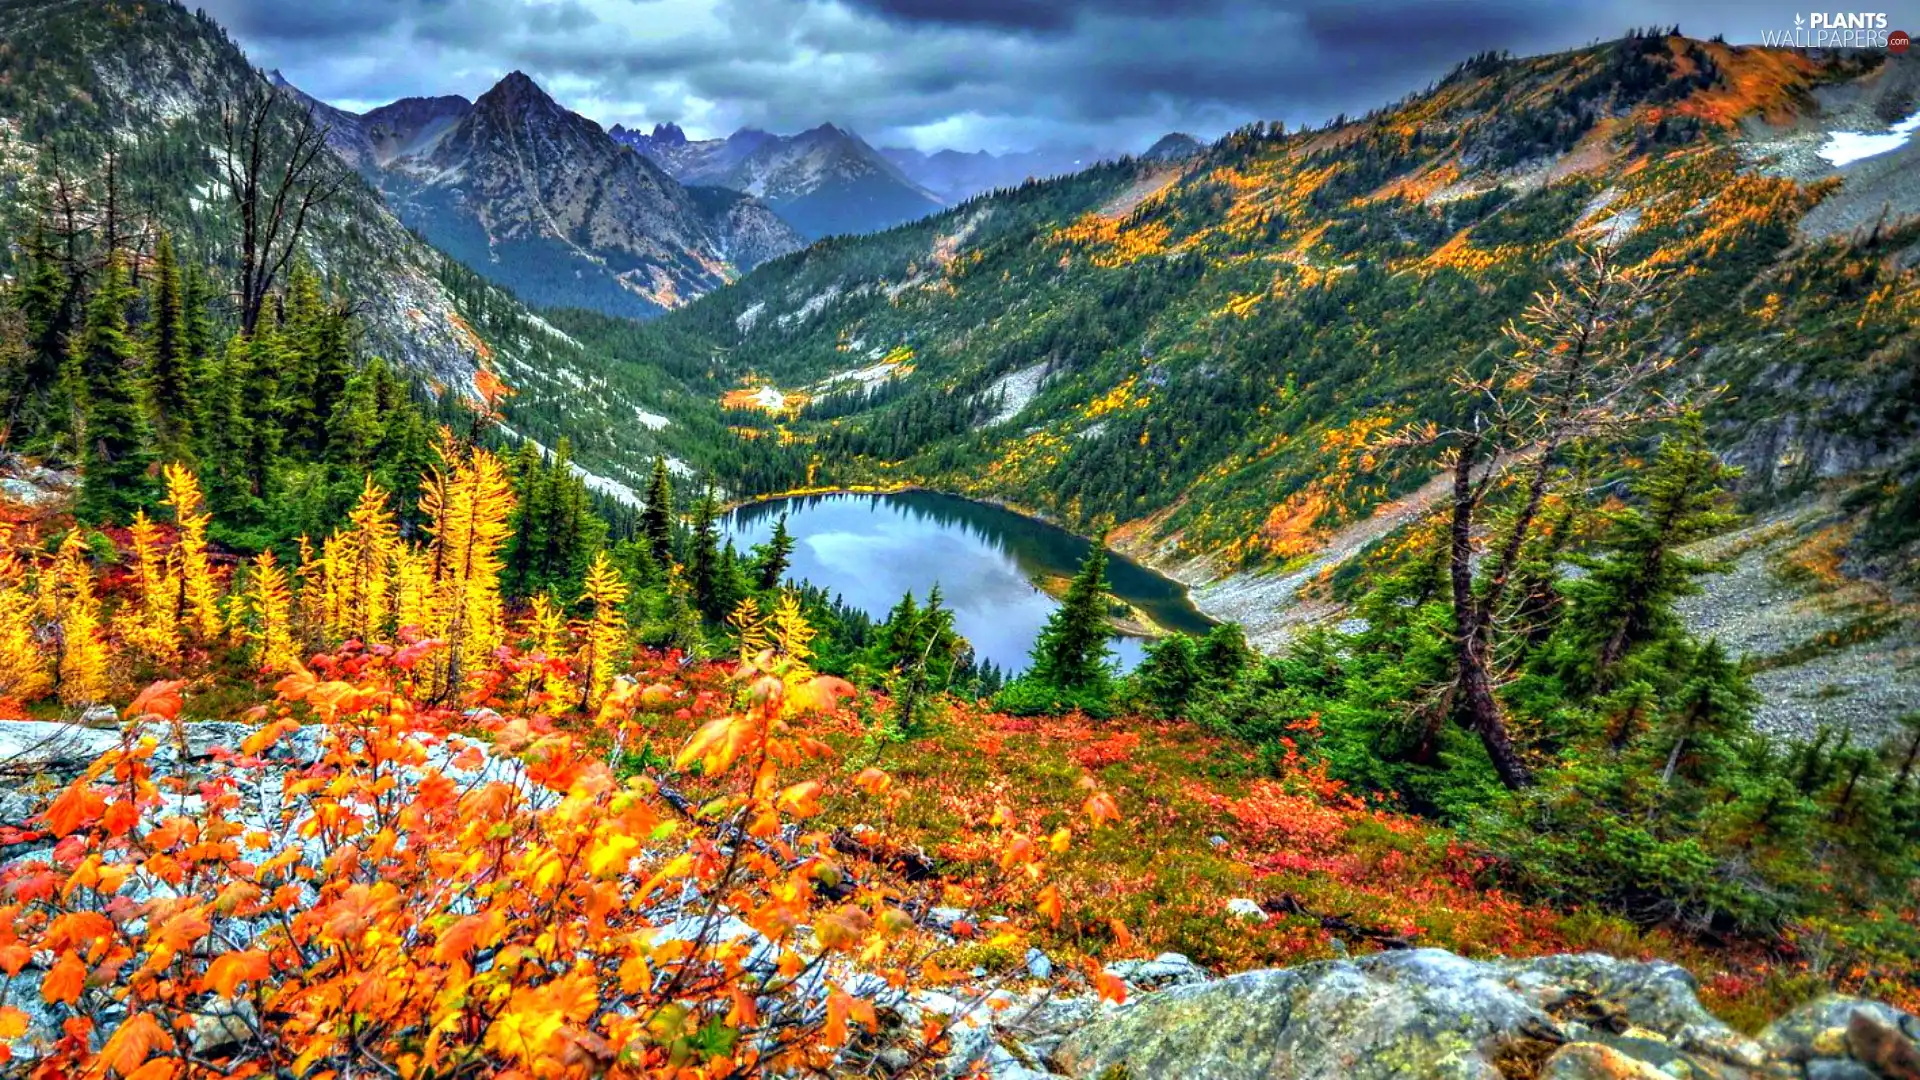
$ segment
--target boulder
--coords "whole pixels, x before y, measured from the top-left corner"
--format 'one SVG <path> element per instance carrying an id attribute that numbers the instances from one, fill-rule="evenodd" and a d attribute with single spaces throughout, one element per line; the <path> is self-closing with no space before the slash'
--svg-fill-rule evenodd
<path id="1" fill-rule="evenodd" d="M 26 720 L 22 721 L 0 721 L 0 773 L 13 776 L 51 776 L 64 779 L 77 775 L 101 755 L 119 744 L 118 731 L 97 729 L 63 722 Z"/>
<path id="2" fill-rule="evenodd" d="M 1136 989 L 1158 989 L 1163 987 L 1192 985 L 1207 981 L 1208 973 L 1182 954 L 1168 952 L 1149 960 L 1134 960 L 1118 961 L 1107 966 L 1106 970 Z"/>
<path id="3" fill-rule="evenodd" d="M 1577 1042 L 1565 1046 L 1552 1054 L 1540 1075 L 1541 1080 L 1673 1080 L 1674 1075 L 1604 1044 L 1587 1042 Z"/>
<path id="4" fill-rule="evenodd" d="M 1794 1009 L 1767 1027 L 1758 1038 L 1770 1060 L 1802 1068 L 1808 1077 L 1823 1080 L 1920 1080 L 1920 1018 L 1878 1002 L 1838 995 L 1827 995 Z"/>
<path id="5" fill-rule="evenodd" d="M 1053 1065 L 1070 1076 L 1190 1077 L 1199 1080 L 1315 1080 L 1421 1077 L 1436 1080 L 1495 1080 L 1514 1075 L 1537 1075 L 1559 1053 L 1566 1078 L 1612 1075 L 1596 1070 L 1632 1062 L 1647 1068 L 1619 1076 L 1751 1076 L 1762 1063 L 1760 1047 L 1712 1017 L 1696 1000 L 1690 975 L 1671 964 L 1626 962 L 1603 956 L 1561 956 L 1515 961 L 1473 961 L 1436 949 L 1417 949 L 1235 975 L 1218 981 L 1183 985 L 1140 997 L 1068 1036 L 1054 1052 Z M 1605 1043 L 1605 1051 L 1564 1052 L 1568 1043 Z"/>

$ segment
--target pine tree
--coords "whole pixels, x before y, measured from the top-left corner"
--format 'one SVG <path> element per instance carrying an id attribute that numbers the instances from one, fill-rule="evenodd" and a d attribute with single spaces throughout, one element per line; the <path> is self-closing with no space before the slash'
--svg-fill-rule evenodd
<path id="1" fill-rule="evenodd" d="M 1699 590 L 1695 578 L 1714 569 L 1712 563 L 1683 553 L 1682 546 L 1723 530 L 1737 519 L 1727 508 L 1727 487 L 1738 472 L 1724 465 L 1707 445 L 1700 418 L 1689 415 L 1663 443 L 1653 462 L 1633 485 L 1634 504 L 1610 516 L 1603 556 L 1582 560 L 1589 574 L 1564 588 L 1575 610 L 1561 625 L 1582 683 L 1604 687 L 1624 657 L 1637 645 L 1681 630 L 1672 602 Z"/>
<path id="2" fill-rule="evenodd" d="M 0 418 L 0 431 L 5 431 L 10 445 L 24 444 L 39 451 L 53 450 L 52 438 L 64 429 L 63 407 L 58 402 L 74 327 L 77 299 L 67 274 L 63 270 L 53 241 L 42 222 L 23 241 L 17 304 L 23 321 L 23 351 L 18 363 L 9 368 L 3 391 L 5 412 Z"/>
<path id="3" fill-rule="evenodd" d="M 177 662 L 180 648 L 177 601 L 180 585 L 171 572 L 171 561 L 160 549 L 160 529 L 147 516 L 144 510 L 138 510 L 128 530 L 134 549 L 138 602 L 123 605 L 116 619 L 121 638 L 145 655 L 154 664 L 164 666 Z"/>
<path id="4" fill-rule="evenodd" d="M 157 446 L 166 454 L 176 458 L 186 453 L 192 445 L 193 415 L 199 359 L 191 350 L 190 314 L 184 275 L 177 260 L 170 235 L 163 231 L 157 240 L 149 288 L 149 320 L 145 331 L 148 354 L 148 391 Z"/>
<path id="5" fill-rule="evenodd" d="M 1160 717 L 1175 718 L 1183 714 L 1189 698 L 1201 681 L 1201 668 L 1197 660 L 1197 650 L 1192 637 L 1176 633 L 1163 638 L 1149 646 L 1145 656 L 1135 674 L 1141 692 Z"/>
<path id="6" fill-rule="evenodd" d="M 326 572 L 328 631 L 337 638 L 355 638 L 368 642 L 384 640 L 390 616 L 395 560 L 400 547 L 399 532 L 385 492 L 368 477 L 355 508 L 349 514 L 347 525 L 324 543 L 322 564 Z"/>
<path id="7" fill-rule="evenodd" d="M 646 498 L 642 521 L 642 529 L 655 565 L 664 568 L 674 561 L 674 516 L 670 475 L 664 457 L 656 456 Z"/>
<path id="8" fill-rule="evenodd" d="M 88 305 L 85 322 L 74 342 L 68 369 L 68 385 L 77 406 L 79 459 L 82 466 L 82 486 L 75 513 L 84 520 L 99 523 L 124 521 L 153 500 L 153 489 L 149 473 L 153 460 L 138 348 L 128 333 L 127 308 L 134 294 L 127 282 L 123 258 L 117 253 L 112 254 Z"/>
<path id="9" fill-rule="evenodd" d="M 755 587 L 762 591 L 769 591 L 778 587 L 790 565 L 795 543 L 787 528 L 787 515 L 783 513 L 777 518 L 772 534 L 766 543 L 755 548 Z"/>
<path id="10" fill-rule="evenodd" d="M 717 504 L 709 487 L 696 507 L 690 542 L 688 565 L 688 582 L 692 590 L 695 606 L 704 618 L 718 623 L 729 613 L 720 551 Z"/>
<path id="11" fill-rule="evenodd" d="M 1030 652 L 1032 678 L 1056 689 L 1102 697 L 1109 691 L 1110 678 L 1105 570 L 1107 558 L 1104 546 L 1094 543 L 1071 583 L 1060 607 L 1053 611 Z"/>
<path id="12" fill-rule="evenodd" d="M 450 697 L 464 689 L 477 674 L 484 660 L 504 641 L 503 604 L 500 588 L 503 550 L 510 531 L 513 497 L 505 468 L 491 452 L 477 446 L 462 452 L 444 432 L 442 457 L 447 466 L 435 469 L 420 500 L 432 539 L 433 594 L 427 605 L 428 631 L 448 644 L 439 661 L 439 696 Z"/>

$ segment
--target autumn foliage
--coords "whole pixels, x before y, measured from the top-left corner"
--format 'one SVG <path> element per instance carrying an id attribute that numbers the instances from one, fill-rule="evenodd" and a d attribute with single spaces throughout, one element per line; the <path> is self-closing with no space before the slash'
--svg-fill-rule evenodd
<path id="1" fill-rule="evenodd" d="M 217 582 L 185 527 L 164 553 L 152 525 L 136 528 L 136 586 L 121 604 L 129 630 L 161 607 L 182 617 L 181 637 L 232 635 L 253 667 L 278 679 L 235 743 L 189 757 L 181 714 L 192 685 L 178 678 L 150 684 L 126 709 L 121 743 L 55 796 L 37 824 L 53 845 L 48 860 L 17 863 L 0 882 L 0 1061 L 29 1029 L 29 1005 L 58 1024 L 17 1066 L 35 1077 L 365 1076 L 715 1077 L 815 1071 L 879 1048 L 885 1009 L 913 987 L 960 980 L 937 959 L 942 944 L 922 926 L 941 882 L 903 879 L 869 849 L 842 850 L 833 831 L 811 825 L 827 797 L 884 800 L 891 779 L 879 768 L 840 769 L 825 738 L 852 687 L 808 668 L 809 629 L 797 604 L 785 602 L 737 662 L 685 671 L 677 655 L 635 654 L 618 613 L 625 586 L 604 558 L 589 573 L 589 616 L 569 628 L 545 597 L 522 619 L 506 609 L 497 587 L 498 524 L 510 506 L 491 454 L 451 447 L 424 501 L 433 542 L 417 551 L 400 542 L 372 485 L 353 519 L 293 576 L 263 553 L 212 612 L 195 601 Z M 1047 879 L 1073 832 L 994 814 L 995 873 L 968 896 L 1012 915 L 999 934 L 1060 923 L 1063 900 Z M 35 581 L 63 619 L 60 692 L 102 698 L 110 659 L 93 578 L 77 529 Z M 925 1061 L 945 1051 L 946 1020 L 888 1032 L 883 1042 Z M 23 559 L 0 564 L 0 617 L 30 588 Z M 1119 819 L 1112 797 L 1067 792 L 1096 830 Z M 7 669 L 10 691 L 48 693 L 47 673 Z M 169 474 L 181 515 L 196 516 L 187 474 Z M 121 647 L 164 651 L 154 635 L 125 634 Z M 672 759 L 637 750 L 674 743 Z"/>

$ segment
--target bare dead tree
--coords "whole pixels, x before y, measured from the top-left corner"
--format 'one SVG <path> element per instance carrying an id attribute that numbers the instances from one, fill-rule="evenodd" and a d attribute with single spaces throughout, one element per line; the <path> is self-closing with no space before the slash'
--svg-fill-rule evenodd
<path id="1" fill-rule="evenodd" d="M 240 222 L 239 259 L 236 300 L 243 332 L 254 333 L 272 289 L 290 265 L 310 216 L 334 196 L 346 181 L 346 172 L 338 166 L 327 149 L 326 132 L 310 111 L 291 102 L 263 81 L 229 99 L 222 111 L 221 175 Z"/>
<path id="2" fill-rule="evenodd" d="M 1532 774 L 1513 744 L 1495 689 L 1492 636 L 1507 589 L 1546 497 L 1560 449 L 1580 440 L 1615 438 L 1638 425 L 1681 412 L 1687 400 L 1658 386 L 1679 358 L 1659 346 L 1663 276 L 1653 268 L 1621 264 L 1613 248 L 1601 246 L 1583 252 L 1568 284 L 1537 293 L 1520 318 L 1503 328 L 1514 349 L 1499 358 L 1492 373 L 1478 380 L 1463 370 L 1454 376 L 1455 387 L 1467 405 L 1467 421 L 1456 429 L 1427 424 L 1391 434 L 1383 447 L 1443 446 L 1442 463 L 1452 474 L 1448 564 L 1454 611 L 1454 676 L 1416 754 L 1432 756 L 1440 723 L 1450 714 L 1479 735 L 1501 779 L 1511 789 L 1530 785 Z M 1496 482 L 1512 467 L 1525 468 L 1523 495 L 1511 523 L 1488 556 L 1481 586 L 1474 583 L 1475 540 L 1485 503 Z"/>

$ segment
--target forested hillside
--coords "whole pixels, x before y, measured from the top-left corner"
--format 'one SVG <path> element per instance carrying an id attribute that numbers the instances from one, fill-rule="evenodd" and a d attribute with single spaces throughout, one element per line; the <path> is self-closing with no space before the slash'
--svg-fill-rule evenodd
<path id="1" fill-rule="evenodd" d="M 1880 53 L 1811 57 L 1648 32 L 1569 54 L 1531 59 L 1476 57 L 1431 90 L 1368 116 L 1292 133 L 1267 124 L 1233 133 L 1191 163 L 1129 162 L 977 199 L 936 219 L 790 256 L 672 320 L 672 329 L 709 339 L 728 383 L 779 388 L 780 415 L 738 420 L 798 444 L 792 483 L 920 481 L 1035 508 L 1085 531 L 1112 528 L 1128 547 L 1166 565 L 1205 555 L 1214 571 L 1305 562 L 1343 526 L 1420 487 L 1433 473 L 1429 457 L 1381 449 L 1378 437 L 1405 424 L 1460 419 L 1448 380 L 1456 368 L 1482 372 L 1533 292 L 1561 279 L 1579 249 L 1605 245 L 1667 277 L 1652 348 L 1672 360 L 1673 384 L 1698 383 L 1713 441 L 1744 469 L 1742 489 L 1772 501 L 1849 477 L 1868 506 L 1887 505 L 1868 544 L 1887 551 L 1908 540 L 1889 499 L 1912 503 L 1918 233 L 1904 189 L 1807 163 L 1823 129 L 1888 122 L 1912 104 L 1914 62 Z M 1822 202 L 1847 206 L 1858 228 L 1801 227 Z"/>

